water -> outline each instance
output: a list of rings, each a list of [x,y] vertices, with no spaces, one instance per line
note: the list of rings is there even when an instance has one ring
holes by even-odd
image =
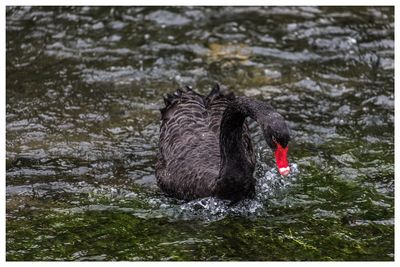
[[[6,11],[7,54],[6,159],[6,260],[394,260],[394,9],[386,7],[333,8],[329,7],[170,7],[118,7],[8,7]],[[258,165],[255,174],[258,181],[256,198],[233,205],[213,198],[184,202],[164,196],[155,183],[154,169],[162,96],[187,83],[205,95],[216,80],[237,94],[267,100],[287,119],[292,135],[289,153],[293,173],[286,179],[276,173],[272,155],[255,123],[251,124]]]

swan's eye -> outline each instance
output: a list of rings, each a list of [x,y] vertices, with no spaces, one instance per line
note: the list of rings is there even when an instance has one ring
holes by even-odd
[[[278,143],[275,137],[273,136],[272,135],[272,140],[276,145]]]

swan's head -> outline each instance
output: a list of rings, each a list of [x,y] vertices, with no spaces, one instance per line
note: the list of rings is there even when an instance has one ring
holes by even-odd
[[[289,174],[290,170],[287,157],[288,149],[288,144],[290,140],[289,130],[286,124],[284,118],[280,114],[276,113],[269,113],[262,121],[262,126],[264,137],[266,141],[269,146],[274,152],[275,157],[277,166],[280,174],[285,176]]]

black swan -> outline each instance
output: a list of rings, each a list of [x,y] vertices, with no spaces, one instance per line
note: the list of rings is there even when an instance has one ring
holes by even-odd
[[[184,90],[179,89],[173,95],[169,94],[164,99],[166,107],[161,109],[161,121],[159,143],[159,150],[155,167],[158,186],[167,194],[180,199],[189,200],[211,196],[235,202],[245,198],[251,198],[255,192],[255,181],[253,174],[255,167],[255,157],[248,127],[245,117],[250,117],[256,121],[262,129],[266,142],[274,152],[278,169],[281,175],[287,175],[290,171],[287,159],[288,145],[290,138],[288,128],[283,117],[274,110],[269,104],[242,96],[237,98],[233,93],[223,95],[217,83],[206,98],[188,87]]]

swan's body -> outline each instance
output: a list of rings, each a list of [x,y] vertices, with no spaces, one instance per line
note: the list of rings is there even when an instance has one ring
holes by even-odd
[[[255,157],[248,127],[245,120],[246,116],[252,117],[265,126],[271,128],[271,123],[263,123],[274,117],[279,119],[279,127],[283,128],[284,133],[279,136],[272,129],[264,129],[264,134],[275,133],[274,140],[283,140],[285,148],[289,139],[287,128],[281,116],[274,111],[272,107],[260,101],[254,101],[244,97],[236,97],[231,94],[227,96],[222,95],[217,85],[208,96],[204,97],[189,89],[183,93],[181,90],[165,99],[166,107],[162,110],[159,146],[159,152],[157,156],[156,171],[157,180],[161,189],[169,195],[186,200],[211,196],[237,201],[244,198],[250,197],[254,194],[255,186],[255,180],[253,176],[255,165]]]

